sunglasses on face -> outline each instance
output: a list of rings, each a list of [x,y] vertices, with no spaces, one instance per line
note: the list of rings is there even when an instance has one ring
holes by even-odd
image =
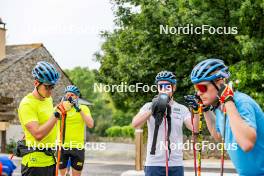
[[[158,84],[158,86],[160,90],[165,89],[172,89],[172,85],[169,83],[165,83],[161,84]]]
[[[67,93],[67,96],[70,97],[74,97],[76,95],[72,93]]]
[[[77,96],[73,93],[67,93],[66,96],[67,98],[72,97],[74,99],[76,99]]]
[[[51,90],[55,88],[55,85],[47,85],[43,84],[46,90]]]
[[[201,91],[199,92],[203,93],[207,92],[208,88],[208,84],[204,85],[206,84],[198,84],[194,85],[194,87],[196,91]]]

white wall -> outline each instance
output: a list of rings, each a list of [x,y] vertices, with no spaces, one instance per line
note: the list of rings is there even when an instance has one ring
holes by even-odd
[[[7,132],[7,137],[6,135],[7,139],[7,144],[9,143],[10,139],[14,139],[15,141],[20,140],[23,136],[24,135],[21,125],[15,125],[11,124],[8,129]]]

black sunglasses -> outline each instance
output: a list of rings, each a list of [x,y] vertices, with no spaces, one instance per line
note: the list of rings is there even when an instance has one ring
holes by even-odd
[[[43,84],[46,90],[51,90],[55,88],[55,85],[47,85]]]
[[[162,84],[158,84],[160,90],[161,89],[171,89],[172,88],[172,84],[170,83],[160,83]]]

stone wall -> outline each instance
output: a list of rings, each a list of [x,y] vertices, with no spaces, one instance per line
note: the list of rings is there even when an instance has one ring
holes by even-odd
[[[22,98],[34,89],[33,78],[31,73],[32,69],[38,61],[46,61],[51,63],[55,65],[59,72],[60,72],[61,76],[60,80],[58,84],[55,88],[52,96],[54,100],[54,103],[58,103],[63,94],[65,86],[71,84],[70,80],[67,78],[49,53],[43,46],[37,49],[25,56],[6,70],[0,74],[0,92],[5,96],[14,98],[14,102],[13,104],[17,109]],[[16,117],[13,123],[18,123],[18,118]]]

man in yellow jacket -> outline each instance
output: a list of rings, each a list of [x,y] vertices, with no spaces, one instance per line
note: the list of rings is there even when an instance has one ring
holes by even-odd
[[[60,76],[58,72],[55,67],[51,64],[45,61],[41,61],[33,68],[32,73],[34,79],[34,85],[35,87],[32,93],[30,93],[24,97],[20,103],[18,110],[19,119],[25,134],[25,140],[23,144],[28,150],[22,154],[22,161],[21,172],[22,176],[55,176],[55,163],[56,163],[54,155],[52,152],[52,148],[54,148],[56,143],[56,128],[55,128],[57,121],[61,116],[61,115],[66,113],[63,101],[56,107],[54,112],[53,101],[51,97],[52,91],[54,87],[57,83]],[[69,109],[72,107],[68,107],[68,111]]]
[[[62,143],[63,143],[61,156],[60,169],[61,175],[65,175],[67,165],[69,158],[71,162],[72,172],[72,176],[80,176],[83,168],[85,155],[85,127],[93,128],[94,124],[89,108],[87,106],[78,104],[78,100],[80,95],[80,91],[77,87],[73,85],[68,85],[65,90],[66,96],[65,94],[65,99],[69,100],[73,105],[72,109],[67,112],[67,116],[65,121],[63,139]]]

